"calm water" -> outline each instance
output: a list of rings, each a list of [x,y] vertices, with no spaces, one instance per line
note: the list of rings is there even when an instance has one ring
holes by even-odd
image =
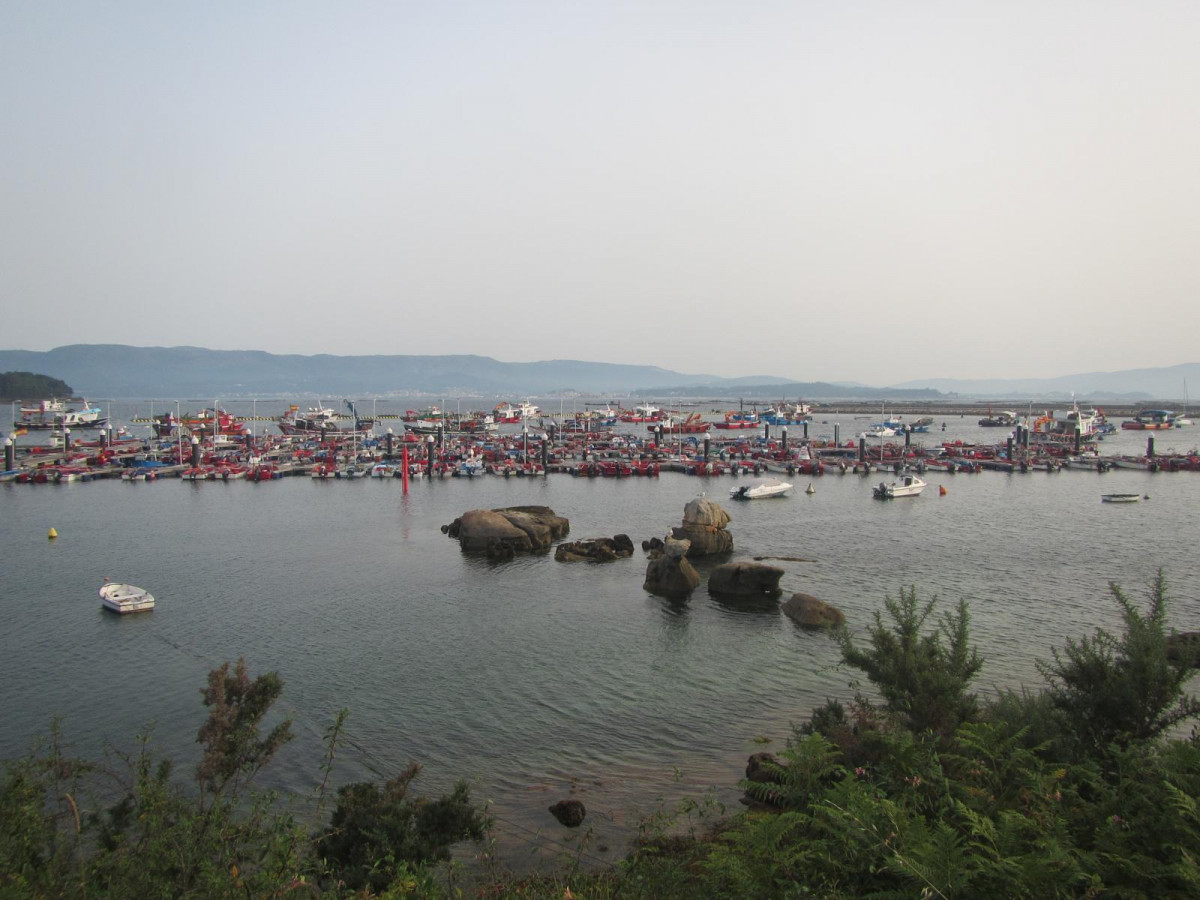
[[[322,733],[340,707],[350,708],[349,739],[336,771],[340,781],[393,775],[412,758],[425,764],[423,787],[434,792],[465,776],[501,817],[501,831],[515,853],[534,830],[562,837],[545,807],[574,790],[585,802],[599,841],[618,848],[642,813],[713,786],[727,803],[758,734],[779,745],[813,705],[850,692],[830,640],[797,629],[775,609],[726,607],[700,589],[684,604],[669,602],[643,592],[644,555],[602,566],[558,563],[546,555],[498,565],[463,554],[439,529],[468,508],[544,503],[570,519],[572,538],[629,533],[637,544],[678,524],[685,503],[705,490],[731,512],[736,557],[784,556],[784,591],[806,590],[840,606],[856,630],[903,584],[971,605],[974,636],[987,659],[980,687],[1039,683],[1034,663],[1065,640],[1117,622],[1106,585],[1113,578],[1138,596],[1162,566],[1173,590],[1172,623],[1182,630],[1200,629],[1200,596],[1194,574],[1200,475],[1118,471],[926,476],[932,485],[920,499],[882,503],[871,499],[872,478],[833,475],[797,481],[794,497],[734,505],[726,497],[733,480],[664,476],[657,480],[495,479],[414,482],[406,498],[396,480],[319,482],[300,477],[269,483],[100,482],[54,486],[0,485],[0,534],[6,552],[0,692],[6,719],[0,753],[18,755],[57,715],[76,750],[94,754],[106,741],[126,749],[149,724],[163,752],[193,760],[205,673],[223,661],[245,656],[253,673],[278,669],[285,682],[283,706],[299,734],[266,781],[302,795],[318,780]],[[95,591],[105,574],[152,589],[159,606],[149,615],[120,618],[101,611]],[[1121,434],[1101,445],[1106,453],[1144,449],[1145,435]],[[1105,491],[1147,492],[1150,502],[1113,506],[1098,499]],[[1156,437],[1159,448],[1191,446],[1196,434],[1181,430]],[[948,419],[947,438],[977,436],[973,419]],[[845,417],[843,438],[866,424]]]

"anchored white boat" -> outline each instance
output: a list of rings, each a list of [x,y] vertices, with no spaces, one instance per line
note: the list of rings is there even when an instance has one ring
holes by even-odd
[[[1112,493],[1100,495],[1102,502],[1113,503],[1129,503],[1138,502],[1142,499],[1142,495],[1137,493]]]
[[[103,607],[119,614],[124,614],[145,611],[153,609],[155,604],[155,598],[146,590],[129,584],[106,582],[99,590],[99,594]]]
[[[772,478],[773,479],[764,479],[735,487],[730,490],[731,499],[760,499],[785,495],[792,487],[792,484],[781,480]]]
[[[919,495],[928,484],[914,474],[903,474],[899,480],[889,483],[882,482],[873,489],[873,496],[877,499],[892,499]]]

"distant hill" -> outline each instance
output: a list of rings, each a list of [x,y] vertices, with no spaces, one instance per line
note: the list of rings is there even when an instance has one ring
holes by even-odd
[[[1093,372],[1050,378],[1006,379],[949,379],[941,378],[907,382],[891,386],[897,389],[924,387],[972,398],[1036,399],[1069,397],[1073,393],[1081,399],[1138,401],[1147,399],[1182,400],[1185,396],[1185,383],[1200,393],[1200,362],[1157,368],[1146,368],[1107,372]]]
[[[663,399],[670,397],[698,396],[731,399],[738,398],[770,401],[783,399],[828,400],[946,400],[947,396],[939,391],[925,387],[917,388],[879,388],[862,385],[806,382],[763,383],[762,379],[743,379],[739,383],[713,384],[675,388],[643,389],[633,392],[634,396]]]
[[[16,350],[0,351],[0,369],[54,371],[89,397],[248,397],[272,394],[320,396],[378,394],[411,394],[469,396],[545,395],[565,392],[628,393],[639,388],[663,388],[731,382],[785,383],[786,379],[763,376],[739,379],[724,379],[706,374],[688,375],[656,367],[567,360],[509,363],[474,355],[413,356],[409,355],[335,356],[276,355],[260,351],[224,351],[193,347],[136,347],[121,345],[70,345],[43,352]]]
[[[478,355],[372,355],[368,356],[278,355],[260,351],[224,351],[193,347],[141,347],[91,344],[63,346],[50,351],[0,350],[0,371],[51,372],[88,398],[166,398],[303,397],[415,395],[451,397],[512,397],[569,394],[632,396],[649,398],[688,397],[833,400],[1034,400],[1067,399],[1073,393],[1084,402],[1163,400],[1181,404],[1187,382],[1200,392],[1200,363],[1116,372],[1097,372],[1046,379],[929,379],[877,387],[850,382],[801,382],[773,376],[720,377],[706,374],[687,374],[656,367],[569,360],[506,362]],[[75,392],[46,390],[48,397]]]

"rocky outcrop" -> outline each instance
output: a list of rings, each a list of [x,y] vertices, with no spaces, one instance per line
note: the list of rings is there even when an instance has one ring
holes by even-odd
[[[586,815],[586,810],[584,805],[580,800],[563,800],[549,807],[551,814],[563,825],[571,828],[578,827],[583,821]]]
[[[749,599],[772,598],[779,596],[782,592],[778,584],[785,571],[778,567],[758,563],[742,562],[719,564],[709,575],[708,592],[730,598],[745,598]]]
[[[653,551],[649,562],[643,587],[646,591],[660,596],[675,597],[688,594],[700,584],[700,576],[687,558],[689,542],[685,540],[681,541],[668,538],[661,551]]]
[[[761,752],[750,755],[746,768],[746,780],[755,784],[770,785],[779,785],[783,783],[782,763],[776,756],[767,752]],[[748,787],[742,800],[752,807],[773,808],[780,806],[780,798],[776,789],[753,789]]]
[[[839,627],[845,623],[845,615],[837,608],[813,596],[803,593],[796,593],[782,605],[784,612],[803,628],[824,629]]]
[[[559,544],[555,550],[555,559],[559,561],[589,561],[602,562],[631,557],[634,551],[634,545],[628,535],[620,534],[610,538],[595,538]]]
[[[664,544],[662,540],[656,536],[650,539],[642,541],[642,551],[649,552],[656,550],[662,550]]]
[[[528,506],[485,510],[470,510],[442,530],[451,537],[457,538],[464,550],[486,551],[491,558],[511,558],[512,554],[547,551],[554,540],[564,537],[569,531],[569,521],[543,506]]]
[[[732,535],[725,529],[731,520],[728,513],[718,504],[703,496],[693,500],[686,505],[681,526],[673,528],[672,535],[676,540],[685,540],[690,542],[689,557],[696,557],[730,552],[733,547]]]
[[[764,783],[778,783],[780,779],[778,769],[781,765],[780,761],[775,755],[768,752],[759,752],[753,754],[749,757],[746,769],[746,778],[750,781]]]

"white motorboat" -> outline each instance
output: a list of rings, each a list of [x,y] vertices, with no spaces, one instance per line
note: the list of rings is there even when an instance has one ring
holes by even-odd
[[[1102,502],[1113,503],[1129,503],[1138,502],[1142,499],[1142,495],[1137,493],[1112,493],[1100,495]]]
[[[896,436],[897,432],[895,428],[891,427],[884,423],[877,423],[865,431],[860,433],[859,437],[863,439],[890,437]]]
[[[99,594],[103,607],[119,614],[124,614],[152,610],[155,604],[155,598],[146,590],[129,584],[106,582],[99,590]]]
[[[898,481],[887,483],[882,482],[873,489],[873,496],[877,499],[892,499],[919,495],[928,484],[915,475],[905,473]]]
[[[760,499],[785,495],[792,488],[792,484],[781,480],[772,478],[773,479],[764,479],[735,487],[730,490],[731,499]]]

